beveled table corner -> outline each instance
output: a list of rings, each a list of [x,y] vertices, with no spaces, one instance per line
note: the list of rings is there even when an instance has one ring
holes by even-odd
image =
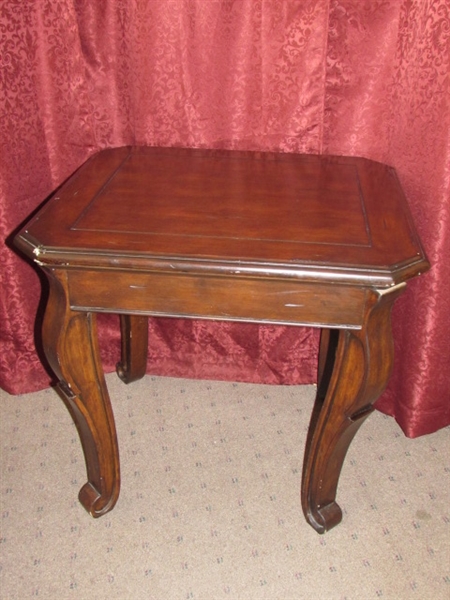
[[[305,450],[301,494],[304,517],[320,534],[341,522],[342,512],[335,500],[339,477],[349,444],[388,382],[394,359],[390,310],[409,280],[430,268],[395,172],[391,167],[364,158],[273,153],[146,147],[123,147],[101,151],[89,159],[54,195],[14,239],[17,246],[47,273],[51,288],[42,331],[46,356],[60,383],[59,389],[77,426],[86,459],[87,481],[79,493],[80,502],[95,518],[114,508],[120,489],[119,451],[113,414],[99,355],[95,315],[104,311],[121,315],[122,356],[116,371],[125,383],[141,378],[146,372],[149,315],[321,327],[317,395]]]

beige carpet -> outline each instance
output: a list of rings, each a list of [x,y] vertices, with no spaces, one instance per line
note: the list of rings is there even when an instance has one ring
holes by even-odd
[[[94,521],[77,502],[77,491],[85,481],[84,462],[76,430],[61,400],[53,390],[15,398],[0,392],[1,429],[1,599],[171,600],[410,599],[450,599],[450,428],[415,440],[407,440],[393,420],[377,412],[363,425],[348,454],[337,496],[345,515],[341,525],[320,537],[304,521],[298,499],[304,443],[314,394],[314,387],[277,387],[148,377],[127,387],[112,374],[107,377],[116,416],[122,464],[122,492],[114,512]]]

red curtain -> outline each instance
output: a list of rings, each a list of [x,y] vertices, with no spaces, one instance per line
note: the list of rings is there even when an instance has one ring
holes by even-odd
[[[144,2],[137,0],[41,0],[3,0],[0,12],[2,116],[1,120],[0,225],[5,242],[1,249],[0,386],[14,394],[46,387],[50,380],[40,361],[39,335],[34,330],[42,315],[39,274],[11,250],[11,236],[20,223],[69,175],[94,152],[102,148],[130,144],[251,149],[360,155],[395,166],[407,195],[415,221],[433,267],[429,273],[411,283],[393,311],[396,359],[393,377],[377,407],[396,418],[407,435],[416,436],[431,432],[450,423],[449,275],[450,251],[450,8],[448,0],[162,0]],[[318,332],[310,329],[157,319],[151,320],[149,370],[154,374],[292,384],[315,381]],[[111,370],[119,355],[118,321],[111,317],[101,320],[102,352],[106,370]]]

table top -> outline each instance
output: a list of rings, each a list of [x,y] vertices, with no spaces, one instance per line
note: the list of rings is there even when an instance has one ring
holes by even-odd
[[[428,263],[414,227],[407,203],[394,170],[388,166],[362,158],[274,153],[147,147],[123,147],[101,151],[89,159],[53,196],[16,238],[16,244],[43,266],[63,265],[67,268],[83,267],[152,270],[176,269],[220,273],[239,273],[348,283],[386,287],[399,283],[427,269]]]

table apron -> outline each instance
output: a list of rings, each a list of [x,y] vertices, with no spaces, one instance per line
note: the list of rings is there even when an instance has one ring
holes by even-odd
[[[216,276],[177,273],[102,271],[66,269],[70,305],[73,310],[165,316],[269,323],[334,327],[360,329],[362,325],[367,294],[366,288],[346,285],[315,283],[281,279]]]

